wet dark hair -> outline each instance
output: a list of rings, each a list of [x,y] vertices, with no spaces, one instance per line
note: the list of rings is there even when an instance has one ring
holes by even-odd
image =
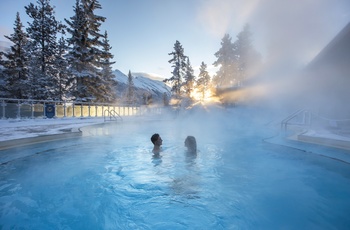
[[[197,147],[196,140],[194,136],[187,136],[187,138],[185,140],[185,147],[187,147],[190,152],[195,152],[197,151]]]
[[[152,135],[151,140],[151,141],[154,145],[155,143],[158,139],[159,138],[159,134],[157,133],[156,133]]]

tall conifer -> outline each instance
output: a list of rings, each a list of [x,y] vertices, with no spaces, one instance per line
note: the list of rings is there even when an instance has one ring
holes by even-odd
[[[172,64],[173,69],[172,73],[172,77],[168,79],[165,79],[164,82],[170,82],[172,86],[171,90],[175,97],[180,97],[181,95],[181,91],[183,80],[186,70],[186,61],[187,57],[184,54],[184,50],[180,42],[176,41],[174,45],[174,51],[168,54],[172,56],[172,60],[167,61]]]
[[[238,85],[242,85],[245,80],[255,74],[261,63],[261,55],[257,52],[253,46],[252,35],[252,33],[248,24],[246,24],[241,32],[237,35],[237,39],[234,43],[236,49],[235,50],[238,62]]]
[[[190,97],[192,92],[194,89],[195,84],[195,80],[194,71],[190,62],[189,58],[187,56],[186,69],[184,79],[184,89],[187,96]]]
[[[14,44],[10,48],[9,52],[1,52],[2,57],[0,63],[3,67],[2,71],[2,75],[3,83],[1,91],[2,97],[7,97],[21,99],[25,99],[29,97],[26,90],[28,83],[28,55],[27,50],[28,40],[28,36],[23,29],[23,25],[21,21],[19,13],[17,12],[15,21],[14,26],[14,33],[9,36],[4,36]]]
[[[208,88],[210,81],[210,76],[207,70],[207,65],[203,62],[202,61],[199,71],[200,71],[199,74],[197,82],[198,91],[202,94],[202,99],[206,98],[205,97],[205,93],[208,89]]]
[[[232,39],[229,34],[225,34],[221,42],[221,48],[214,54],[217,58],[217,60],[212,64],[217,67],[220,66],[218,71],[217,71],[216,75],[213,79],[217,87],[229,87],[233,85],[234,85],[236,71],[237,69],[237,59],[235,55],[235,49],[234,45],[231,40],[233,40]]]
[[[71,36],[68,40],[70,50],[67,56],[70,63],[70,72],[76,77],[76,90],[74,94],[76,99],[79,100],[105,101],[110,99],[105,97],[106,93],[106,88],[101,69],[103,67],[102,60],[106,54],[103,50],[103,35],[99,32],[101,23],[105,21],[105,17],[99,16],[95,14],[95,11],[102,8],[98,0],[77,0],[74,9],[75,15],[68,20],[66,20],[68,27],[67,31]]]
[[[105,31],[102,42],[102,51],[100,63],[101,67],[101,70],[102,86],[101,86],[104,91],[104,93],[102,96],[100,101],[108,102],[112,102],[116,100],[116,92],[115,92],[117,85],[117,83],[115,79],[115,74],[114,76],[112,69],[112,65],[116,62],[112,62],[113,56],[110,51],[112,47],[111,47],[109,43],[107,31]]]
[[[128,78],[128,84],[127,93],[126,97],[128,105],[129,104],[133,104],[135,101],[135,88],[133,80],[133,77],[130,70],[129,69]]]
[[[38,99],[56,99],[57,93],[55,92],[58,86],[57,73],[55,62],[58,46],[57,35],[63,30],[63,25],[56,20],[54,9],[50,4],[50,0],[37,0],[37,6],[32,3],[25,7],[27,15],[32,19],[32,22],[28,22],[29,26],[27,32],[30,39],[29,43],[30,61],[30,69],[29,73],[31,80],[31,98]]]

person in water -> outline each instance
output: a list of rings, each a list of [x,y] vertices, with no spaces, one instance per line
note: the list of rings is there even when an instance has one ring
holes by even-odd
[[[187,136],[187,138],[186,138],[184,143],[185,145],[185,147],[187,147],[188,152],[193,153],[197,153],[197,147],[196,140],[194,136]]]
[[[152,142],[154,146],[152,152],[155,154],[159,154],[159,153],[161,150],[162,140],[159,134],[157,133],[156,133],[152,135],[151,138],[151,142]]]

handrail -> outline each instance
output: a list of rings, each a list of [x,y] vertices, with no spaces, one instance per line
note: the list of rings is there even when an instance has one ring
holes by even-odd
[[[300,109],[290,115],[286,118],[281,121],[281,129],[285,129],[283,130],[286,131],[288,123],[289,123],[289,121],[293,119],[302,113],[304,113],[304,117],[303,118],[304,122],[300,124],[304,125],[306,124],[305,121],[305,113],[309,112],[305,109]],[[310,117],[309,118],[310,120]]]
[[[108,117],[109,117],[109,121],[112,121],[112,118],[117,121],[119,117],[120,118],[122,122],[123,120],[123,119],[113,108],[112,110],[106,109],[104,112],[104,119],[105,123],[107,119],[105,118]]]

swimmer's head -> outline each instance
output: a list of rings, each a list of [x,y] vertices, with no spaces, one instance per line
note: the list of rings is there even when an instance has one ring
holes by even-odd
[[[158,146],[162,145],[162,140],[159,134],[158,133],[154,133],[156,134],[153,134],[151,138],[151,142],[155,145],[159,145]]]
[[[191,136],[187,136],[187,138],[185,140],[185,147],[187,147],[189,152],[196,152],[197,150],[197,146],[195,137]]]

